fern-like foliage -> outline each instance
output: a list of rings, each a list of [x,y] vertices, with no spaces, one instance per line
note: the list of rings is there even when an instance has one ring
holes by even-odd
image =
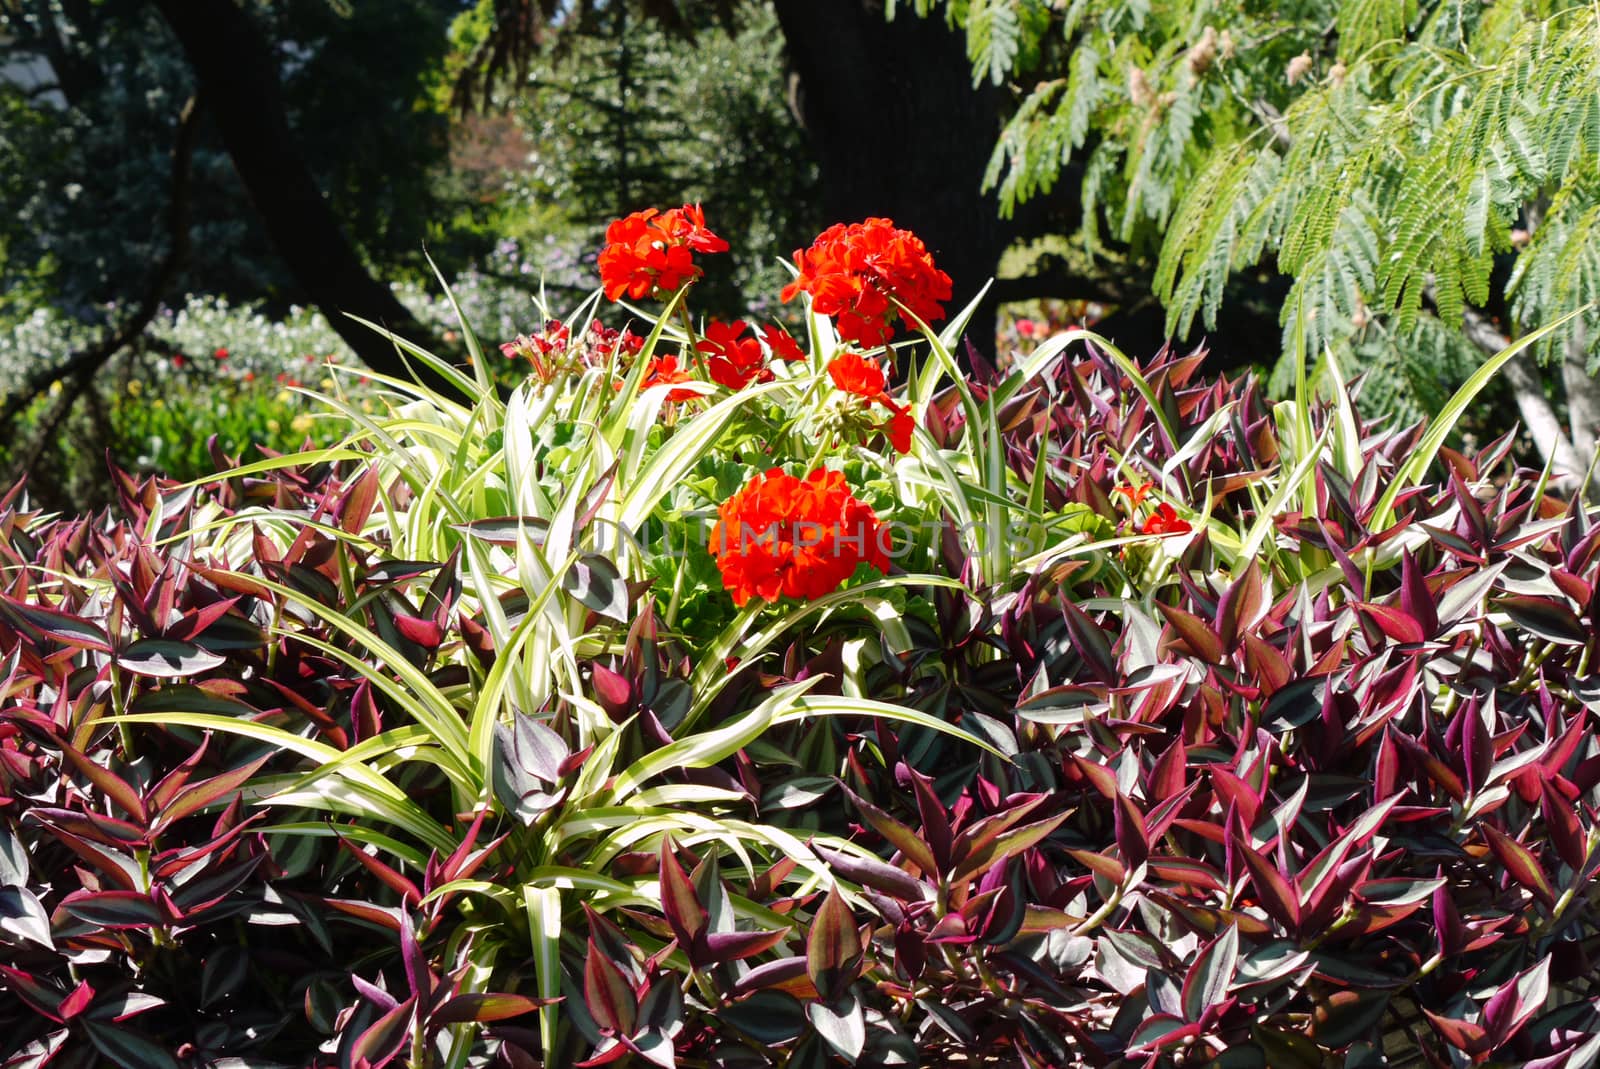
[[[1092,252],[1105,236],[1157,258],[1153,286],[1167,308],[1169,331],[1185,334],[1197,320],[1213,327],[1230,276],[1246,269],[1275,268],[1294,279],[1283,313],[1285,351],[1332,346],[1350,355],[1403,406],[1423,403],[1465,351],[1454,328],[1466,307],[1506,307],[1514,334],[1600,301],[1600,6],[1564,0],[1298,0],[1220,6],[1207,0],[1067,0],[1045,6],[1062,60],[1039,73],[998,141],[988,173],[1005,209],[1052,189],[1070,162],[1083,158],[1084,243]],[[1000,81],[1006,63],[1016,75],[1019,42],[1037,39],[1038,21],[1018,30],[1022,0],[915,0],[967,29],[975,76]],[[1544,357],[1580,343],[1600,367],[1600,314],[1592,310],[1540,344]],[[1394,355],[1407,345],[1421,348],[1403,360]]]

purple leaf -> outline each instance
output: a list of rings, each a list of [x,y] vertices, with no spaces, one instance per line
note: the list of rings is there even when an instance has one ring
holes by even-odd
[[[1119,792],[1116,797],[1114,815],[1115,837],[1125,866],[1132,868],[1145,863],[1149,855],[1149,839],[1143,815],[1129,798]]]
[[[783,942],[790,933],[785,930],[771,931],[756,931],[712,932],[704,937],[705,957],[708,963],[722,964],[755,956]]]
[[[1223,593],[1218,603],[1216,631],[1224,648],[1230,650],[1236,648],[1242,631],[1252,628],[1258,623],[1265,610],[1265,596],[1260,572],[1251,562],[1247,562],[1243,572]]]
[[[430,1027],[434,1027],[471,1021],[490,1022],[505,1020],[533,1012],[542,1006],[559,1001],[554,999],[536,999],[507,993],[466,993],[448,999],[429,1018]]]
[[[618,966],[602,953],[590,937],[584,967],[584,995],[587,1009],[601,1028],[620,1036],[631,1036],[635,1028],[638,1010],[637,995],[633,986]]]
[[[691,881],[677,859],[675,849],[670,836],[663,836],[659,857],[659,879],[662,910],[682,950],[694,961],[703,949],[703,937],[709,927],[709,916]]]
[[[1300,925],[1300,902],[1289,882],[1271,863],[1249,845],[1249,843],[1235,830],[1230,836],[1232,847],[1248,869],[1260,903],[1266,912],[1292,933],[1298,932]]]
[[[1582,874],[1587,858],[1587,840],[1575,812],[1575,804],[1562,797],[1549,778],[1540,780],[1540,811],[1546,822],[1551,843],[1562,860],[1576,873]]]
[[[936,878],[943,874],[927,844],[910,829],[846,788],[846,792],[869,826],[899,851],[906,859],[928,876]]]
[[[1385,636],[1394,641],[1403,644],[1415,644],[1423,642],[1426,636],[1421,623],[1404,611],[1395,607],[1365,602],[1354,602],[1355,608],[1373,622]]]
[[[817,998],[817,991],[808,974],[808,962],[805,957],[794,956],[763,963],[752,968],[735,982],[731,992],[738,997],[760,990],[779,990],[799,998]]]
[[[167,922],[161,910],[149,895],[130,891],[76,891],[62,900],[62,907],[73,917],[101,927],[113,929],[144,928],[159,926]]]
[[[1451,1047],[1474,1059],[1479,1055],[1487,1053],[1491,1048],[1487,1031],[1479,1025],[1470,1022],[1452,1019],[1436,1015],[1424,1007],[1422,1011],[1439,1036]]]
[[[1427,585],[1422,569],[1413,553],[1408,552],[1402,557],[1401,609],[1419,624],[1426,637],[1432,637],[1440,631],[1440,621],[1434,598]]]
[[[49,915],[32,891],[24,886],[0,887],[0,932],[32,941],[53,950],[55,946],[52,937]]]
[[[1558,644],[1580,646],[1587,644],[1592,636],[1584,625],[1566,604],[1551,598],[1531,596],[1508,596],[1496,600],[1496,607],[1507,614],[1516,626],[1536,636]]]
[[[136,821],[142,822],[147,819],[145,807],[138,792],[122,778],[69,744],[62,744],[61,754],[81,773],[102,791],[126,813]]]
[[[839,851],[815,841],[808,841],[808,845],[824,860],[835,874],[864,887],[870,887],[905,903],[922,902],[925,898],[925,884],[904,871],[877,859]]]
[[[843,995],[859,975],[864,953],[853,915],[838,888],[834,887],[830,891],[813,919],[807,942],[807,965],[808,973],[822,998],[830,1001]]]
[[[1066,624],[1070,642],[1093,674],[1103,683],[1116,684],[1120,678],[1110,641],[1103,630],[1097,625],[1071,600],[1062,600],[1060,604]]]
[[[351,981],[358,994],[376,1006],[381,1011],[385,1013],[395,1008],[399,1003],[390,993],[355,974],[351,974]]]
[[[166,805],[158,815],[157,827],[165,827],[191,814],[221,801],[225,798],[236,793],[273,756],[268,754],[239,767],[191,786],[176,795],[170,804]]]
[[[1182,997],[1185,1019],[1199,1023],[1209,1009],[1223,1002],[1234,976],[1238,960],[1238,928],[1230,925],[1199,954],[1190,968],[1183,983]]]
[[[1485,1005],[1482,1020],[1494,1049],[1506,1044],[1535,1014],[1544,1011],[1549,993],[1550,956],[1546,956],[1531,967],[1505,983]]]
[[[1525,847],[1489,823],[1480,823],[1480,829],[1491,851],[1513,880],[1533,893],[1546,907],[1554,905],[1555,896],[1546,874],[1532,853]]]
[[[1156,601],[1156,607],[1166,619],[1176,635],[1182,642],[1188,653],[1208,664],[1221,664],[1224,656],[1224,645],[1222,640],[1203,619],[1184,610]]]
[[[948,871],[953,859],[952,855],[953,841],[948,817],[944,806],[935,793],[931,779],[908,767],[903,766],[910,777],[922,822],[921,837],[928,843],[940,873]]]
[[[182,679],[212,670],[226,663],[226,658],[192,643],[156,638],[148,638],[135,641],[117,654],[116,659],[119,666],[137,675],[156,678]]]
[[[806,1009],[808,1019],[826,1044],[851,1064],[855,1064],[864,1049],[866,1041],[866,1027],[863,1009],[855,994],[847,992],[840,1000],[808,1002]]]
[[[351,1048],[352,1059],[365,1059],[373,1069],[381,1069],[399,1055],[403,1051],[412,1031],[412,1018],[417,1000],[413,997],[397,1005],[382,1016],[361,1034]]]

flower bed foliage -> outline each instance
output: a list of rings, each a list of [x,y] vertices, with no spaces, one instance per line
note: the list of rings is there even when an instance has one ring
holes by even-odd
[[[656,310],[600,302],[505,345],[530,373],[502,400],[475,341],[471,378],[420,351],[469,401],[379,381],[380,411],[326,401],[355,430],[337,446],[241,466],[204,487],[125,479],[115,514],[52,520],[0,502],[0,987],[0,1045],[15,1066],[945,1065],[1153,1066],[1591,1065],[1600,1049],[1592,976],[1600,748],[1594,744],[1600,532],[1585,509],[1546,498],[1539,475],[1508,466],[1506,439],[1467,457],[1444,444],[1450,423],[1501,361],[1486,365],[1432,428],[1364,424],[1334,373],[1327,399],[1269,403],[1254,379],[1206,380],[1198,353],[1137,363],[1082,330],[1050,337],[1002,373],[952,359],[964,313],[936,334],[944,282],[918,241],[884,221],[841,230],[797,258],[796,292],[847,311],[853,350],[811,303],[801,337],[769,324],[699,324],[689,309],[698,261],[717,245],[697,214],[681,209],[620,224],[602,283]]]

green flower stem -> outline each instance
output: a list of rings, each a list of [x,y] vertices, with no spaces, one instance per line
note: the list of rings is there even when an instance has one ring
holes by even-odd
[[[685,343],[687,351],[703,381],[710,382],[709,372],[702,353],[697,349],[696,342],[697,334],[685,299],[678,302],[677,307],[677,312],[684,325],[686,339]],[[687,287],[693,283],[685,283],[685,294]]]

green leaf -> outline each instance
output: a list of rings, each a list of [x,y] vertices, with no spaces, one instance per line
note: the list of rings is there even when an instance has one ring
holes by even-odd
[[[813,1001],[806,1005],[807,1018],[825,1042],[849,1063],[854,1064],[865,1048],[866,1032],[864,1010],[854,992],[848,992],[836,1001]]]
[[[584,554],[562,574],[562,586],[565,591],[585,606],[600,615],[624,624],[631,620],[627,584],[616,567],[609,559],[597,554]]]
[[[178,1063],[167,1050],[133,1032],[113,1025],[85,1019],[82,1025],[91,1043],[105,1057],[123,1069],[178,1069]]]
[[[556,887],[543,887],[530,884],[523,887],[523,898],[528,920],[538,992],[541,1000],[551,1000],[540,1009],[540,1033],[546,1064],[556,1064],[558,1014],[553,1001],[560,997],[562,974],[560,962],[560,943],[562,931],[561,891]]]

